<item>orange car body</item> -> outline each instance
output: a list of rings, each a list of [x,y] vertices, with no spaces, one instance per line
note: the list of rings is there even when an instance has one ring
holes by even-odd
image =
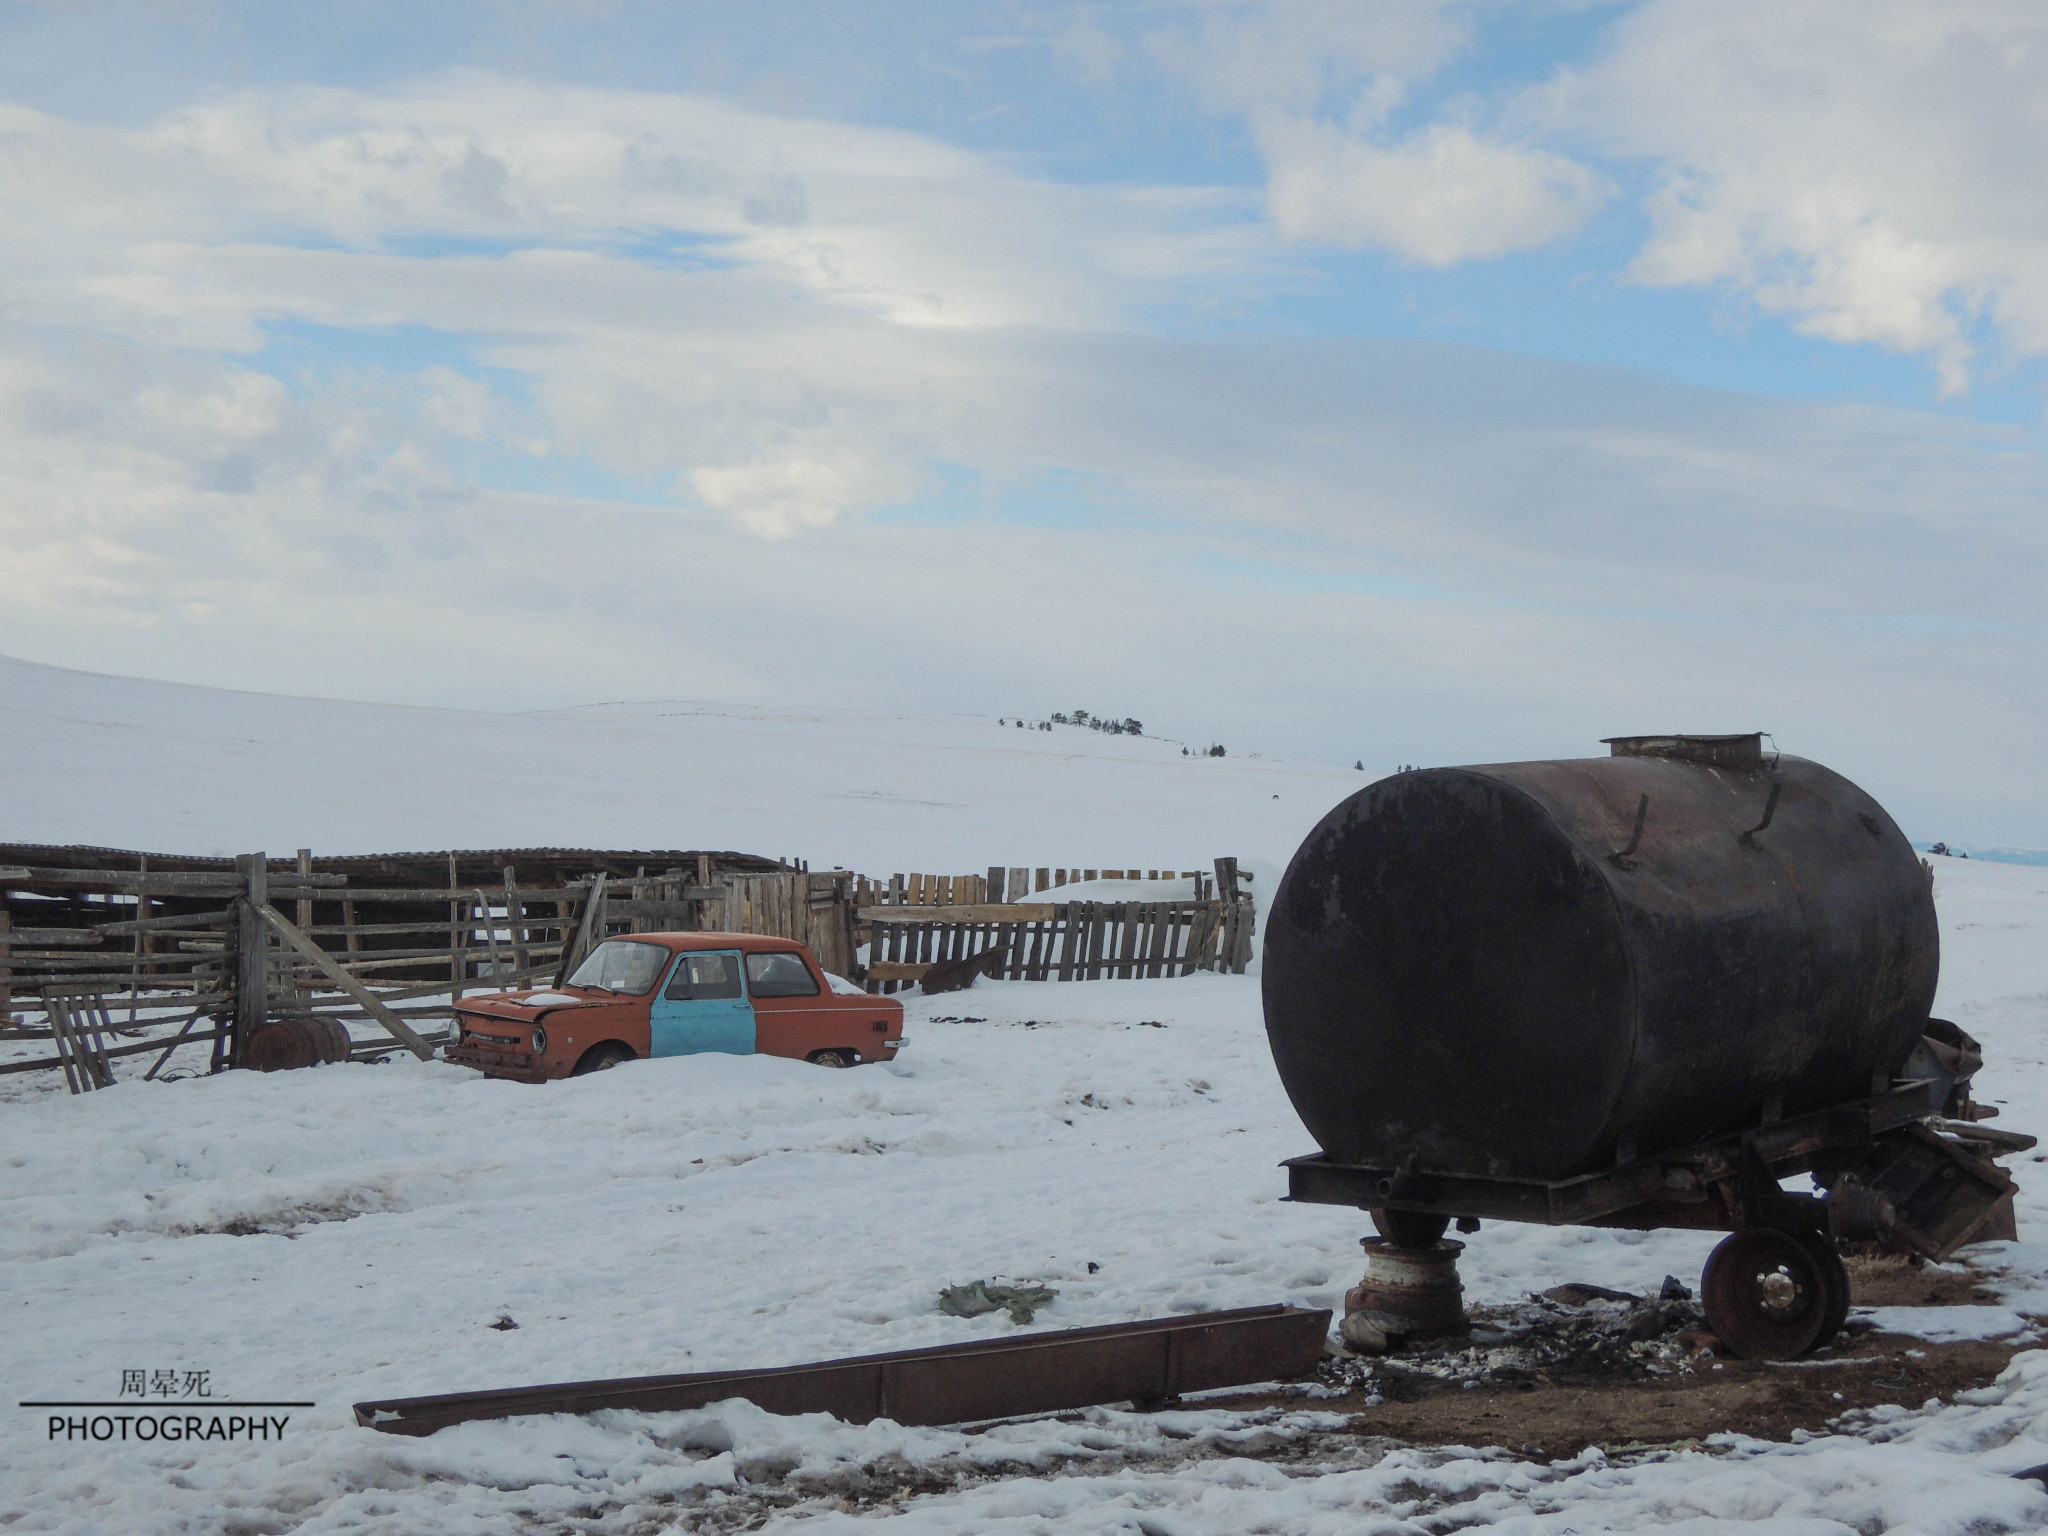
[[[845,1066],[891,1059],[902,1046],[903,1007],[893,998],[866,994],[824,973],[806,946],[792,940],[744,934],[691,932],[621,936],[605,941],[575,972],[579,980],[597,977],[613,985],[575,985],[463,997],[457,1005],[458,1038],[446,1048],[445,1059],[497,1077],[538,1083],[631,1059],[705,1052],[772,1054]]]

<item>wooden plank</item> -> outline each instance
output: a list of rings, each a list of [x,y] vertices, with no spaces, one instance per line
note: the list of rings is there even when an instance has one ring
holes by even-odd
[[[509,865],[504,868],[505,899],[515,973],[528,970],[527,941],[530,936],[524,918],[524,905],[517,885],[515,868]]]
[[[154,933],[206,928],[226,928],[234,922],[235,908],[228,907],[208,912],[113,922],[96,925],[91,931],[106,935],[125,935],[137,932]]]
[[[1122,904],[1121,946],[1117,975],[1122,978],[1133,979],[1142,976],[1142,969],[1136,964],[1139,933],[1139,903],[1127,901]]]
[[[363,1006],[378,1023],[422,1060],[431,1058],[433,1050],[372,992],[344,969],[274,909],[264,905],[261,909],[263,921],[295,950],[313,962],[333,983]]]
[[[297,901],[297,924],[302,931],[311,927],[314,921],[313,902],[309,895],[301,895]],[[301,848],[296,851],[296,869],[302,881],[308,880],[312,873],[312,856],[310,848]]]
[[[349,887],[346,891],[321,888],[316,898],[325,901],[347,897],[359,902],[444,906],[448,903],[450,887]],[[525,900],[533,902],[576,898],[589,888],[586,882],[560,887],[537,887],[525,891]],[[295,876],[274,877],[268,882],[273,899],[296,895]],[[149,878],[153,883],[159,876],[153,875]]]
[[[604,903],[605,874],[600,872],[590,886],[585,889],[582,918],[574,940],[562,958],[557,977],[558,983],[566,980],[587,954],[592,945],[594,937],[601,937],[601,923],[596,923],[596,915]]]
[[[451,851],[448,855],[448,882],[451,894],[448,903],[448,948],[450,971],[451,997],[458,1001],[462,994],[467,968],[466,949],[459,927],[460,903],[452,896],[459,880],[456,854]]]
[[[946,907],[865,907],[857,909],[855,914],[857,921],[884,924],[926,924],[934,922],[1025,922],[1051,919],[1055,910],[1052,904],[982,904]]]
[[[246,888],[244,877],[232,872],[180,873],[153,873],[144,877],[133,871],[52,869],[30,867],[26,879],[9,883],[18,885],[134,895],[146,892],[158,895],[198,894],[232,896]]]
[[[38,1070],[46,1070],[64,1065],[60,1056],[0,1064],[0,1076]],[[139,1054],[162,1048],[166,1043],[162,1037],[129,1044],[108,1047],[103,1054],[109,1059]],[[224,1027],[183,1036],[172,1044],[198,1043],[217,1040],[231,1033]]]
[[[236,1033],[229,1059],[239,1062],[239,1044],[267,1020],[269,1008],[268,932],[262,916],[268,912],[267,861],[261,852],[238,857],[237,864],[247,883],[237,914],[237,985]]]
[[[473,890],[476,912],[488,940],[488,951],[491,975],[494,985],[504,969],[498,931],[499,926],[492,914],[490,902],[480,887]]]
[[[870,980],[886,983],[918,982],[931,968],[931,962],[907,962],[885,961],[870,967]]]
[[[19,949],[30,950],[43,946],[83,947],[102,945],[107,930],[99,928],[76,929],[25,927],[12,929],[12,941]]]

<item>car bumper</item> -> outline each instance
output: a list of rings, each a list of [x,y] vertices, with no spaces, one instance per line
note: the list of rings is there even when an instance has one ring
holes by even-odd
[[[444,1049],[444,1059],[452,1063],[473,1068],[491,1077],[526,1082],[543,1082],[549,1077],[545,1059],[524,1048],[498,1044],[485,1038],[471,1036]]]

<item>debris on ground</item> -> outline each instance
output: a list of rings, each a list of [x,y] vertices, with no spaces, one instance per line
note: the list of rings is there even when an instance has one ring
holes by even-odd
[[[1327,1358],[1319,1372],[1326,1387],[1365,1392],[1368,1402],[1397,1383],[1422,1381],[1525,1389],[1558,1384],[1561,1379],[1644,1378],[1687,1373],[1712,1346],[1702,1311],[1683,1285],[1669,1281],[1656,1298],[1582,1284],[1560,1285],[1519,1303],[1471,1308],[1469,1332],[1418,1338],[1411,1323],[1382,1313],[1362,1312],[1346,1317],[1341,1334],[1355,1354]]]
[[[1000,1310],[1007,1310],[1013,1323],[1021,1325],[1032,1322],[1038,1309],[1048,1305],[1057,1298],[1058,1292],[1053,1288],[1036,1284],[1004,1284],[993,1281],[978,1280],[971,1283],[947,1287],[940,1293],[937,1308],[941,1313],[966,1318],[984,1315]]]

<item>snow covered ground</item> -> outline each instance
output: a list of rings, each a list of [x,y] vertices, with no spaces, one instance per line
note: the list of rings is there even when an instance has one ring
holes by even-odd
[[[682,1525],[849,1531],[878,1517],[929,1532],[1564,1531],[1977,1532],[2048,1528],[2048,1495],[2006,1474],[2048,1460],[2048,1350],[2029,1351],[1987,1392],[1786,1446],[1722,1437],[1703,1451],[1542,1463],[1483,1448],[1395,1449],[1352,1435],[1331,1411],[1096,1413],[973,1434],[768,1417],[749,1407],[463,1426],[417,1441],[357,1428],[355,1400],[564,1379],[782,1363],[1007,1333],[1008,1319],[938,1314],[941,1287],[992,1276],[1041,1282],[1060,1293],[1032,1326],[1061,1327],[1276,1301],[1335,1307],[1360,1270],[1355,1213],[1281,1203],[1280,1159],[1310,1149],[1266,1055],[1255,976],[998,985],[909,1003],[911,1049],[895,1064],[836,1073],[774,1058],[665,1060],[533,1089],[413,1060],[29,1095],[0,1106],[0,1360],[11,1400],[116,1398],[124,1371],[208,1371],[214,1397],[311,1400],[273,1444],[84,1445],[46,1439],[44,1413],[16,1408],[0,1456],[0,1529],[93,1532],[656,1532]],[[313,703],[128,682],[0,662],[0,769],[10,837],[196,851],[572,844],[738,847],[881,871],[1049,862],[1198,867],[1220,852],[1250,860],[1266,891],[1302,832],[1365,775],[1311,764],[1181,758],[1177,745],[1076,731],[1016,732],[974,719],[655,705],[512,717]],[[2017,1129],[2048,1129],[2048,869],[1936,859],[1945,948],[1940,1008],[1987,1044],[1981,1090]],[[1469,1241],[1462,1278],[1480,1303],[1574,1279],[1634,1290],[1697,1274],[1711,1237],[1490,1226]],[[1961,1337],[2011,1332],[2048,1308],[2048,1161],[2020,1159],[2022,1242],[1980,1251],[2005,1305],[1922,1309],[1886,1322]],[[132,765],[161,765],[142,795]]]
[[[1098,1413],[977,1434],[772,1418],[748,1407],[459,1427],[418,1442],[356,1428],[348,1405],[369,1398],[599,1376],[782,1363],[1008,1332],[1003,1315],[961,1320],[934,1310],[942,1286],[992,1276],[1043,1281],[1060,1292],[1036,1326],[1069,1326],[1280,1300],[1333,1307],[1359,1268],[1355,1214],[1282,1203],[1278,1160],[1309,1148],[1269,1066],[1253,978],[1206,976],[1151,982],[992,985],[910,1004],[910,1049],[895,1065],[836,1073],[773,1058],[679,1058],[532,1089],[412,1060],[146,1085],[6,1105],[0,1359],[16,1399],[113,1398],[123,1369],[209,1370],[215,1395],[306,1400],[281,1444],[227,1447],[48,1444],[40,1414],[20,1410],[0,1458],[14,1530],[488,1532],[538,1528],[638,1531],[725,1514],[832,1531],[873,1516],[833,1513],[835,1496],[918,1477],[926,1491],[889,1507],[917,1531],[1574,1530],[1708,1529],[1743,1519],[1783,1533],[2037,1529],[2048,1523],[2048,1496],[2004,1474],[2048,1460],[2048,1351],[2026,1352],[1988,1393],[1798,1445],[1728,1443],[1618,1467],[1592,1455],[1549,1466],[1479,1449],[1375,1451],[1316,1413]],[[1947,954],[1942,1007],[1987,1043],[1986,1092],[2018,1127],[2048,1125],[2048,1002],[2037,959],[2048,927],[2048,871],[1938,860]],[[1462,1274],[1473,1300],[1497,1300],[1573,1278],[1631,1289],[1696,1275],[1711,1237],[1491,1226],[1471,1239]],[[1945,1308],[1901,1323],[2001,1333],[2048,1306],[2048,1176],[2023,1159],[2022,1244],[1990,1248],[2009,1308]],[[1302,1461],[1232,1454],[1294,1439]]]

